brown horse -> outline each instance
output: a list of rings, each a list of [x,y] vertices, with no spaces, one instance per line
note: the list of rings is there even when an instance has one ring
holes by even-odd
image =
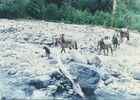
[[[127,28],[119,28],[121,29],[116,29],[116,31],[120,32],[121,40],[122,43],[125,36],[127,38],[127,42],[130,38],[129,39],[130,35],[129,32]]]
[[[64,51],[66,54],[65,48],[73,49],[71,48],[77,49],[77,41],[73,41],[72,39],[67,41],[66,39],[65,41],[63,37],[59,38],[56,38],[55,45],[56,47],[59,43],[62,48],[61,53]]]
[[[108,57],[109,47],[111,51],[111,54],[113,54],[112,43],[111,42],[106,44],[104,42],[105,38],[102,38],[99,42],[98,40],[97,49],[100,45],[100,48],[98,54],[100,54],[101,50],[104,50],[104,56],[105,54],[105,50],[107,50],[107,54],[106,54]]]

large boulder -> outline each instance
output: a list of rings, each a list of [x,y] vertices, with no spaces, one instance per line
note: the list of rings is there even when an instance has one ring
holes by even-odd
[[[80,85],[83,91],[86,95],[93,95],[94,93],[94,91],[97,87],[100,80],[100,75],[97,69],[94,67],[88,65],[76,63],[74,63],[70,65],[70,70],[71,74],[75,77],[75,81],[77,81]]]

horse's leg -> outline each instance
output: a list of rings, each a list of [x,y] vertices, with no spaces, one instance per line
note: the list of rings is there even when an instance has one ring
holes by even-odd
[[[66,52],[64,47],[64,49],[65,54]]]
[[[62,47],[61,53],[64,51],[66,53],[65,49],[66,48]]]
[[[105,55],[105,48],[104,50],[104,57]]]
[[[113,50],[116,50],[116,43],[113,43]]]
[[[120,48],[120,44],[118,42],[118,50]]]
[[[117,45],[119,44],[116,44],[116,48],[117,50]]]
[[[64,49],[62,47],[61,53],[62,53]]]
[[[106,51],[107,49],[107,54],[106,55],[108,56],[109,49],[107,47]]]
[[[101,47],[98,53],[99,54],[100,54],[101,50]]]
[[[121,37],[121,44],[123,42],[123,38],[125,37]]]
[[[109,47],[111,51],[111,54],[113,54],[113,50],[111,44]]]
[[[129,34],[127,37],[127,41],[129,41]]]
[[[76,40],[75,42],[75,49],[77,50],[78,49]]]

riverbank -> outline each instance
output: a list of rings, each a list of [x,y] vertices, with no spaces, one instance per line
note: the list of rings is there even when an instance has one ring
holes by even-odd
[[[55,55],[55,50],[59,52],[62,51],[60,47],[49,46],[44,44],[49,43],[52,42],[55,37],[61,34],[65,34],[66,35],[71,36],[77,41],[78,45],[78,51],[66,49],[67,53],[60,54],[60,58],[65,65],[69,65],[72,63],[78,63],[88,65],[93,68],[96,68],[101,77],[98,85],[94,92],[97,98],[113,97],[128,98],[132,97],[137,99],[140,98],[140,70],[139,65],[140,67],[140,61],[139,57],[140,53],[140,35],[130,31],[130,41],[126,42],[126,40],[120,45],[120,49],[115,50],[112,56],[109,51],[109,56],[103,56],[103,52],[101,55],[97,55],[96,46],[97,48],[97,41],[101,38],[106,35],[112,36],[115,30],[111,29],[106,29],[101,27],[85,25],[66,24],[62,23],[56,23],[41,21],[22,20],[20,21],[1,19],[0,26],[0,46],[1,50],[0,57],[0,70],[2,73],[3,79],[2,76],[0,81],[2,85],[0,89],[3,92],[0,92],[0,97],[7,97],[7,95],[14,98],[18,93],[22,94],[19,96],[26,98],[54,98],[52,91],[56,92],[56,85],[47,86],[53,83],[52,82],[57,83],[56,79],[50,82],[51,78],[52,73],[59,72],[59,65],[54,57]],[[31,80],[41,80],[43,88],[38,89],[33,86],[28,87]],[[47,59],[45,56],[45,52],[42,48],[45,46],[49,47],[51,51],[51,57],[54,59]],[[64,92],[62,97],[68,98],[70,94],[68,95]],[[70,89],[67,91],[73,91],[73,90],[70,84]],[[7,88],[7,93],[5,94],[4,88]],[[69,92],[74,96],[75,92]],[[71,62],[70,59],[74,59],[74,62]],[[50,89],[50,92],[48,94],[47,89]],[[41,44],[39,43],[45,43]]]

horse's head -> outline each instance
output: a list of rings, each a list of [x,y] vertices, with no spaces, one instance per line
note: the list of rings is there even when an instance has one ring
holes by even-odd
[[[121,32],[121,29],[120,28],[116,28],[115,31],[117,32]]]

